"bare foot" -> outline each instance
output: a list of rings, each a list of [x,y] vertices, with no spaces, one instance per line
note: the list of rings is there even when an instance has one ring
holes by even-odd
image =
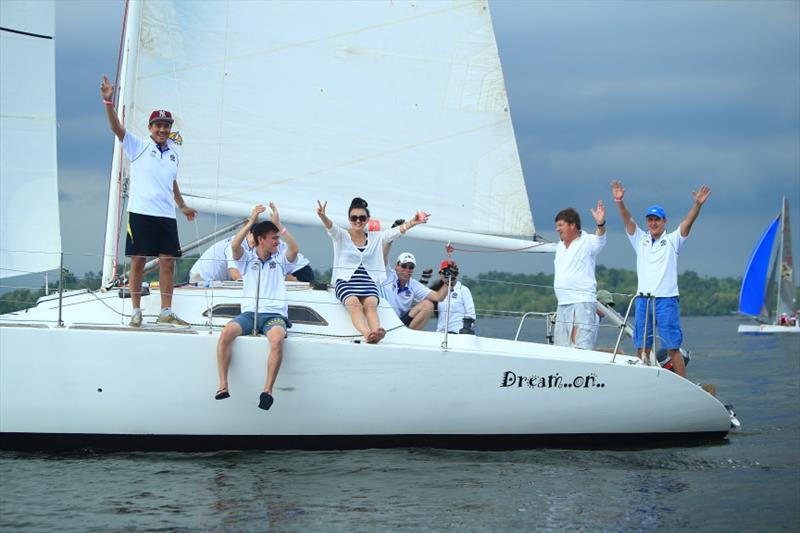
[[[384,328],[378,328],[376,331],[376,343],[381,341],[385,336],[386,332]]]
[[[374,344],[378,342],[378,332],[377,330],[375,331],[370,331],[370,332],[365,338],[367,343]]]

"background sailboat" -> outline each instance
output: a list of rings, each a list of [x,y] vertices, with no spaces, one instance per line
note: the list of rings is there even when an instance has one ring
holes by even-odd
[[[749,260],[742,283],[738,312],[758,318],[760,325],[739,325],[738,333],[800,333],[798,321],[793,268],[788,200],[784,196],[781,212],[770,224],[760,238]]]

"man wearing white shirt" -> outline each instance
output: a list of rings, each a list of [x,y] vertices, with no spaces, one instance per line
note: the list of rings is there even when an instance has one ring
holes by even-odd
[[[455,261],[448,259],[441,263],[439,272],[440,278],[439,282],[444,286],[445,293],[443,299],[438,305],[438,313],[437,332],[444,332],[466,334],[474,334],[473,328],[476,318],[476,311],[470,289],[457,280],[459,270]],[[449,286],[449,294],[446,292]]]
[[[616,202],[630,242],[637,255],[638,298],[636,304],[636,318],[634,330],[634,345],[640,357],[644,349],[649,349],[653,342],[653,333],[651,329],[652,311],[646,312],[649,295],[655,298],[655,318],[662,347],[667,349],[676,373],[685,377],[685,363],[680,351],[683,338],[680,320],[677,259],[681,249],[701,209],[711,192],[710,188],[703,184],[697,192],[692,192],[694,203],[676,231],[666,233],[667,216],[664,209],[657,205],[651,206],[645,213],[648,231],[644,231],[638,227],[623,201],[625,190],[619,180],[612,183],[612,193]],[[645,325],[645,314],[649,316]]]
[[[298,250],[297,243],[285,227],[281,226],[276,205],[270,203],[272,221],[257,223],[258,216],[266,210],[262,204],[253,208],[249,222],[233,238],[231,244],[234,259],[244,279],[242,313],[225,325],[218,340],[217,351],[219,386],[214,398],[220,400],[229,398],[228,373],[231,357],[231,350],[234,340],[240,336],[249,334],[253,331],[266,335],[269,342],[269,354],[267,363],[266,384],[259,398],[259,408],[268,410],[273,402],[272,390],[282,361],[283,342],[289,328],[288,307],[284,277],[294,264]],[[252,233],[255,243],[253,250],[245,250],[242,245],[248,232]],[[287,248],[285,252],[278,250],[281,237],[286,240]]]
[[[399,255],[393,268],[387,264],[386,269],[387,278],[382,286],[384,297],[394,310],[403,323],[410,329],[421,330],[433,314],[434,302],[440,302],[446,294],[446,288],[443,284],[441,289],[435,292],[411,277],[417,262],[414,255],[408,252],[404,252]]]
[[[205,251],[198,259],[192,267],[189,274],[189,283],[198,283],[214,281],[224,281],[241,278],[239,271],[235,267],[229,266],[233,259],[231,244],[233,237],[229,237],[214,244]]]
[[[111,129],[122,144],[122,148],[130,162],[130,184],[128,206],[128,221],[126,245],[126,256],[130,257],[131,265],[129,283],[133,308],[129,325],[133,327],[142,327],[141,290],[144,267],[148,256],[159,256],[159,285],[161,300],[161,312],[157,320],[158,324],[189,325],[171,310],[174,281],[174,270],[176,258],[181,256],[175,213],[175,204],[189,221],[194,220],[197,211],[185,205],[177,181],[179,159],[173,141],[169,139],[173,118],[168,110],[156,110],[151,113],[148,126],[150,136],[144,140],[126,130],[119,121],[113,102],[114,87],[104,75],[100,89]]]
[[[554,288],[558,303],[554,340],[555,345],[590,350],[594,348],[596,325],[596,257],[606,244],[605,209],[602,201],[598,201],[597,206],[591,211],[596,223],[596,234],[590,234],[582,230],[580,216],[574,208],[563,209],[555,217],[556,230],[559,235],[560,240],[556,247],[554,262]]]

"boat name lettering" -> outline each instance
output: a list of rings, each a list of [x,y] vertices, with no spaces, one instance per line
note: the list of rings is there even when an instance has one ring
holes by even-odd
[[[544,376],[534,375],[518,375],[511,371],[506,371],[502,377],[500,387],[507,388],[515,387],[518,388],[526,387],[534,389],[575,389],[598,388],[604,388],[606,384],[598,382],[597,375],[594,373],[583,376],[577,376],[573,378],[565,377],[557,373]]]

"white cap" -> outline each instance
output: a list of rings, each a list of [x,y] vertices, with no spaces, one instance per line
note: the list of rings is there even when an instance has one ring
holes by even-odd
[[[399,255],[397,259],[397,263],[413,263],[415,266],[417,262],[415,257],[412,253],[404,252]]]

